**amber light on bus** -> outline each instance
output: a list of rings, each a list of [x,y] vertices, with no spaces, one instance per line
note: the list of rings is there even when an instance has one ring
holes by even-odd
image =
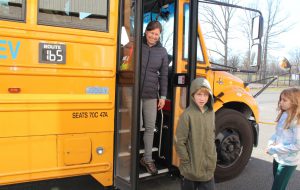
[[[8,92],[11,93],[20,93],[21,91],[21,89],[19,88],[8,88]]]

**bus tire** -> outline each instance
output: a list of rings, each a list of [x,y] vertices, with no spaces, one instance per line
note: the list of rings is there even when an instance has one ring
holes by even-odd
[[[216,139],[215,139],[217,154],[218,154],[217,165],[215,173],[215,178],[216,182],[220,182],[228,180],[233,178],[239,175],[243,170],[247,164],[251,156],[253,145],[254,140],[253,133],[250,122],[239,112],[231,109],[222,109],[216,113]]]

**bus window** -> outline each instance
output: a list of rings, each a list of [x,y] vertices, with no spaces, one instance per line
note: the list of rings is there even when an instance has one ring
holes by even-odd
[[[183,41],[184,49],[183,56],[184,59],[188,59],[188,52],[189,30],[189,5],[187,2],[184,6],[184,32]],[[199,36],[197,36],[197,61],[200,61],[200,63],[204,63],[204,60],[203,55],[201,50]]]
[[[4,19],[20,21],[24,21],[25,15],[25,0],[0,0],[0,19]]]
[[[65,1],[51,0],[39,0],[38,20],[38,24],[44,25],[57,26],[90,30],[103,31],[108,31],[108,0],[69,0]]]

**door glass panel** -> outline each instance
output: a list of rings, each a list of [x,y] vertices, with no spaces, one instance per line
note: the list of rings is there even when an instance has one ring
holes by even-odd
[[[117,110],[118,108],[117,117],[117,152],[116,169],[115,176],[125,181],[125,183],[131,183],[131,177],[130,179],[131,169],[131,162],[132,158],[131,151],[131,144],[132,128],[133,124],[132,121],[133,105],[134,75],[135,77],[134,68],[135,62],[134,58],[135,50],[134,44],[135,46],[134,19],[134,0],[123,0],[123,13],[121,21],[120,57],[118,69],[119,76],[118,79],[118,83]]]
[[[206,3],[205,1],[200,1],[198,11],[199,14],[198,21],[202,27],[201,28],[205,42],[207,50],[208,57],[211,63],[213,63],[230,66],[235,68],[246,69],[250,69],[251,58],[250,54],[251,50],[251,45],[253,41],[251,37],[252,31],[251,33],[252,18],[259,15],[259,13],[252,11],[244,9],[239,9],[235,7],[229,7],[221,5],[216,6],[215,4]],[[213,67],[217,67],[215,64]]]
[[[119,113],[118,122],[118,130],[117,128],[119,139],[118,137],[118,142],[117,146],[118,148],[117,152],[119,153],[115,156],[117,156],[116,175],[129,182],[130,180],[131,157],[131,137],[132,115],[132,99],[133,87],[127,86],[121,86],[123,87],[119,87],[118,92],[119,96],[118,98],[120,102],[119,104],[118,115]]]
[[[186,3],[184,5],[184,36],[183,34],[184,48],[183,57],[184,59],[188,59],[188,51],[189,29],[189,5],[190,4]],[[200,45],[200,40],[198,35],[197,38],[197,61],[201,62],[199,63],[204,63],[204,57],[203,59],[202,49]]]

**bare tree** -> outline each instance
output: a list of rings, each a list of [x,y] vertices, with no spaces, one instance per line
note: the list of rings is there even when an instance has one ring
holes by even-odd
[[[291,74],[292,72],[294,77],[295,76],[294,80],[298,80],[297,85],[300,85],[300,48],[298,48],[289,53],[291,58],[289,59],[291,60],[289,60],[292,66],[291,70]]]
[[[281,5],[281,0],[267,0],[267,10],[265,18],[265,24],[263,42],[262,44],[263,48],[263,54],[262,59],[263,57],[262,65],[260,68],[260,73],[259,75],[260,79],[264,78],[266,77],[266,73],[268,58],[268,50],[278,48],[278,36],[285,32],[289,31],[291,29],[292,25],[293,24],[288,24],[287,20],[289,16],[285,14],[284,15],[280,14],[281,8],[280,3]]]
[[[293,73],[300,74],[299,72],[300,70],[300,48],[298,48],[296,49],[290,53],[291,57],[290,63],[292,64],[293,68]]]
[[[270,55],[268,59],[269,59],[266,71],[266,74],[272,76],[276,76],[284,73],[285,72],[281,69],[280,68],[278,62],[278,58],[271,55]]]
[[[213,49],[208,49],[211,51],[221,56],[224,61],[224,65],[228,66],[228,50],[229,52],[228,46],[229,36],[230,22],[234,14],[235,8],[220,6],[221,17],[219,14],[217,15],[215,10],[208,6],[204,6],[205,11],[202,15],[205,19],[207,23],[211,25],[213,31],[206,33],[207,38],[213,39],[219,42],[223,45],[223,49],[219,49],[218,45]],[[221,0],[219,1],[233,4],[237,4],[239,2],[235,0]]]
[[[240,61],[240,59],[238,55],[235,55],[231,56],[228,60],[228,65],[235,68],[238,68]]]

